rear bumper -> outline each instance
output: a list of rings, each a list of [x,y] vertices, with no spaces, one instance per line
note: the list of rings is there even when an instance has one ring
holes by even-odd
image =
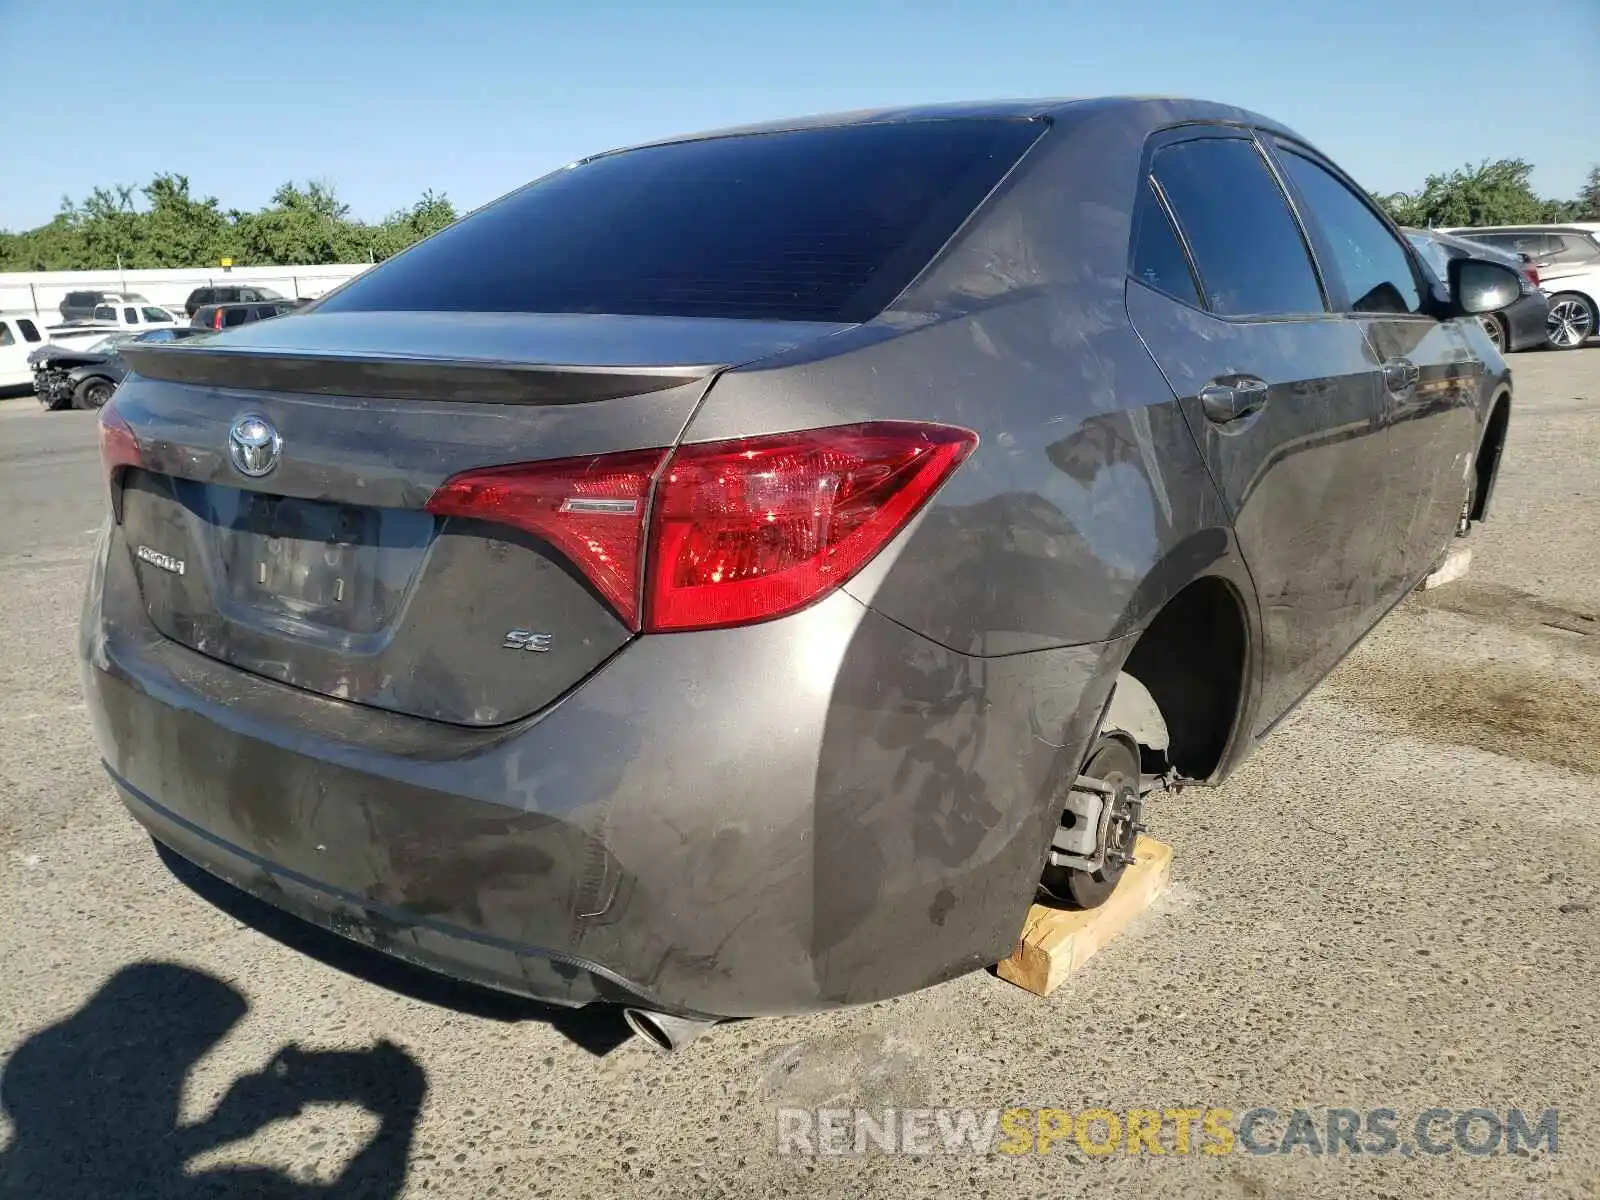
[[[1541,292],[1523,297],[1500,312],[1509,327],[1508,350],[1515,351],[1536,348],[1545,344],[1547,337],[1548,296]]]
[[[143,794],[107,768],[127,809],[156,840],[221,880],[300,919],[397,958],[473,984],[571,1007],[603,999],[654,1008],[670,1007],[597,964],[424,918],[416,913],[338,889],[281,866],[222,839]]]
[[[995,961],[1008,953],[1023,919],[1057,812],[1052,802],[1092,733],[1127,645],[1120,641],[983,660],[955,654],[889,621],[842,592],[791,618],[742,629],[639,639],[560,702],[530,720],[482,730],[445,725],[337,701],[241,672],[159,637],[139,604],[126,549],[113,526],[97,555],[82,627],[85,688],[102,755],[133,815],[178,854],[271,903],[344,935],[456,977],[566,1005],[613,999],[691,1015],[747,1016],[865,1002],[919,988]]]

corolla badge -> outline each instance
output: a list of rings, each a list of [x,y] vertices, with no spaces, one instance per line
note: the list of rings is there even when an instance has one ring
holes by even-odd
[[[236,420],[229,431],[228,440],[229,454],[234,467],[244,475],[258,477],[268,475],[277,465],[282,452],[283,438],[266,418],[256,414],[247,414]]]

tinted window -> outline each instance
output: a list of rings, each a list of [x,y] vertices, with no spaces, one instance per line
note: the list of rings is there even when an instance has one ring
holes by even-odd
[[[214,297],[210,288],[203,288],[195,291],[190,297],[188,302],[190,306],[197,308],[214,302]]]
[[[1350,311],[1358,313],[1407,314],[1421,311],[1421,294],[1407,253],[1385,224],[1359,196],[1324,167],[1294,152],[1282,154],[1284,170],[1305,207],[1303,215],[1320,228],[1335,266],[1343,281]]]
[[[19,319],[16,323],[25,341],[32,343],[41,340],[40,334],[32,321],[25,319]]]
[[[138,311],[132,307],[126,307],[122,310],[124,321],[129,324],[138,324],[140,319]]]
[[[99,306],[94,309],[92,314],[93,320],[114,321],[117,319],[116,308],[109,306]]]
[[[1537,258],[1545,257],[1550,247],[1550,239],[1545,235],[1534,233],[1506,233],[1504,234],[1485,235],[1477,240],[1492,240],[1492,244],[1498,245],[1505,249]]]
[[[0,346],[10,346],[15,344],[15,339],[8,324],[4,322],[0,322]]]
[[[250,310],[242,308],[225,310],[223,317],[224,327],[232,327],[247,322]]]
[[[870,318],[910,282],[1042,130],[1026,121],[961,119],[860,125],[705,139],[614,154],[559,171],[511,195],[358,277],[323,306],[324,311],[398,310],[572,312],[852,321]]]
[[[1253,143],[1238,139],[1206,139],[1167,146],[1155,156],[1153,172],[1164,190],[1192,252],[1208,304],[1216,312],[1231,315],[1301,314],[1325,311],[1312,263],[1285,197]]]
[[[1565,264],[1580,264],[1593,262],[1600,259],[1600,246],[1594,239],[1582,234],[1567,234],[1556,236],[1555,241],[1559,243],[1552,255],[1553,260]]]
[[[1201,303],[1188,262],[1168,217],[1151,184],[1147,180],[1135,219],[1136,227],[1132,268],[1133,276],[1141,282],[1198,308]]]

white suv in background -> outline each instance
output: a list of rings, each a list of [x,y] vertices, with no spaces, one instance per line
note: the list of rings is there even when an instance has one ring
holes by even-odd
[[[1548,346],[1557,349],[1575,349],[1600,329],[1600,223],[1569,223],[1557,225],[1534,225],[1449,229],[1445,232],[1510,251],[1528,255],[1538,273],[1540,284],[1550,295]]]

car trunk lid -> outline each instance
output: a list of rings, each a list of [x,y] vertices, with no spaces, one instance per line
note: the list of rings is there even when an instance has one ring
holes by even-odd
[[[446,479],[483,466],[556,460],[673,446],[717,370],[790,349],[846,327],[832,324],[688,318],[439,314],[311,314],[250,326],[214,343],[135,348],[114,409],[138,441],[138,465],[123,472],[117,501],[145,608],[160,633],[211,657],[294,686],[406,714],[467,725],[493,725],[528,716],[557,699],[628,642],[633,629],[569,560],[537,536],[492,521],[433,515],[425,507]],[[275,465],[253,477],[261,458],[230,454],[230,430],[253,416],[280,438]]]

